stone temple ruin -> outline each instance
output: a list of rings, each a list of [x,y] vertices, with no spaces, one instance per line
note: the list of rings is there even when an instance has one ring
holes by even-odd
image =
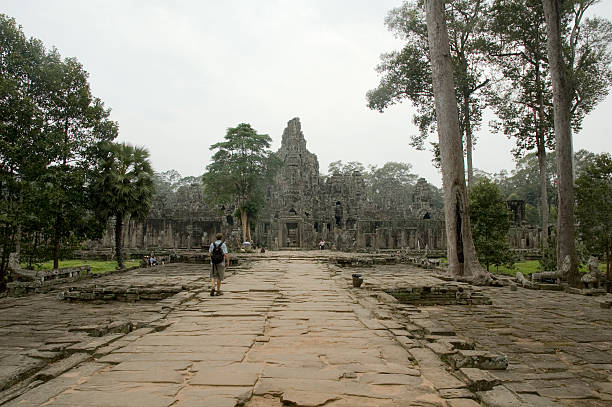
[[[267,188],[265,205],[258,218],[252,234],[254,244],[272,249],[317,248],[321,238],[327,242],[328,247],[348,251],[365,251],[382,249],[445,250],[446,242],[443,211],[432,204],[432,186],[423,178],[419,179],[411,192],[395,189],[374,199],[368,191],[361,173],[320,175],[317,156],[308,150],[299,117],[289,121],[283,133],[281,146],[277,153],[284,164],[271,185]],[[202,188],[198,183],[177,191],[178,196],[174,204],[157,203],[146,222],[131,221],[124,229],[125,248],[134,253],[150,250],[175,249],[197,250],[207,246],[217,232],[223,232],[232,246],[238,247],[241,242],[239,221],[234,218],[234,207],[211,207],[205,204]],[[524,216],[524,206],[514,201],[510,207],[514,214],[515,224],[510,236],[511,246],[522,249],[537,248],[538,231],[519,226]],[[114,237],[111,226],[104,238],[90,247],[96,251],[113,247]]]
[[[255,232],[260,243],[272,248],[314,248],[322,238],[340,250],[418,248],[443,249],[445,244],[443,213],[432,208],[429,187],[424,178],[418,181],[412,201],[408,202],[386,202],[387,207],[380,207],[380,202],[375,202],[366,196],[366,189],[362,174],[355,172],[349,175],[334,175],[323,177],[319,175],[319,165],[316,155],[308,151],[299,119],[294,117],[288,124],[282,135],[282,142],[278,154],[284,164],[276,178],[276,182],[268,188],[265,207],[259,218]]]

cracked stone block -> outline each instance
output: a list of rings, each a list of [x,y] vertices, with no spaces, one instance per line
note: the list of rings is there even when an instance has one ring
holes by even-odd
[[[467,383],[469,389],[475,392],[480,391],[487,391],[492,389],[496,386],[500,384],[500,381],[487,371],[475,368],[461,368],[456,374],[462,380]]]
[[[508,365],[508,360],[507,356],[494,354],[487,351],[473,350],[459,350],[456,354],[450,356],[449,360],[452,368],[456,370],[465,367],[469,367],[490,370],[505,370]]]
[[[36,360],[36,362],[31,364],[12,366],[14,365],[3,365],[0,371],[0,391],[7,389],[13,385],[42,367],[45,366],[46,362],[40,360]]]
[[[50,366],[36,374],[35,379],[42,380],[46,381],[58,376],[63,373],[72,368],[86,361],[92,357],[88,354],[84,353],[74,353],[68,357],[52,364]]]
[[[125,335],[120,333],[116,334],[107,335],[95,339],[90,341],[84,341],[73,345],[65,349],[69,352],[82,352],[93,353],[97,349],[101,347],[105,346],[109,344],[120,337]]]
[[[478,392],[476,393],[481,402],[488,407],[525,407],[525,403],[515,394],[505,387],[503,386],[497,386],[491,390],[482,392]]]
[[[531,407],[562,407],[563,405],[547,398],[542,397],[534,394],[521,394],[520,397]]]
[[[281,397],[282,404],[304,407],[312,407],[321,406],[331,401],[338,400],[341,398],[336,395],[330,394],[296,390],[292,390],[284,391]]]
[[[440,356],[445,358],[457,352],[453,347],[453,346],[448,343],[442,342],[433,342],[429,343],[426,343],[425,346]]]
[[[61,353],[56,351],[42,351],[38,349],[33,350],[29,351],[24,355],[34,358],[39,359],[43,359],[49,361],[54,361],[61,357]]]
[[[453,347],[458,350],[475,350],[475,344],[473,340],[459,337],[455,336],[448,336],[444,337],[436,336],[431,336],[428,338],[436,338],[435,341],[449,344]]]
[[[132,323],[129,321],[115,321],[113,322],[107,326],[107,332],[110,333],[121,333],[125,334],[129,333],[132,329]]]
[[[448,400],[447,403],[449,407],[480,407],[480,404],[471,399],[451,399],[453,400]]]
[[[477,397],[472,392],[465,388],[454,388],[452,389],[440,389],[439,392],[440,396],[446,399],[466,399],[473,398]]]

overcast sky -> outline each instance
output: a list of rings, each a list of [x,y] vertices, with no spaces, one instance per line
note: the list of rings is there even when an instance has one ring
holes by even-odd
[[[431,164],[431,153],[415,151],[408,144],[409,136],[416,132],[412,119],[413,108],[407,102],[389,109],[383,114],[367,109],[365,93],[379,84],[375,69],[381,53],[401,48],[401,43],[386,30],[384,18],[389,10],[400,5],[402,0],[300,0],[150,1],[106,0],[102,1],[2,0],[1,12],[15,18],[26,34],[41,39],[48,47],[56,46],[64,57],[75,56],[89,73],[93,93],[112,109],[112,119],[119,122],[119,140],[148,147],[155,171],[175,169],[185,176],[202,174],[211,157],[210,145],[222,140],[227,128],[243,122],[249,123],[260,133],[272,136],[274,150],[278,149],[283,130],[290,119],[300,117],[309,150],[318,156],[321,172],[325,173],[330,161],[354,161],[381,166],[389,160],[411,163],[415,172],[439,186],[442,176]],[[612,152],[612,138],[609,131],[612,100],[610,96],[585,120],[582,133],[575,135],[574,148],[600,152]],[[514,168],[510,151],[514,144],[503,136],[491,134],[484,122],[474,154],[474,166],[488,172]],[[592,13],[612,19],[612,1],[604,0],[593,8]]]

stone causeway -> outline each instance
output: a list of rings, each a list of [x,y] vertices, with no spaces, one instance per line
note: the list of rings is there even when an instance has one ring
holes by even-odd
[[[272,252],[261,255],[244,255],[228,271],[221,296],[211,296],[207,265],[176,263],[65,283],[51,290],[20,297],[0,297],[0,406],[144,406],[148,407],[229,406],[374,406],[499,407],[612,406],[612,313],[602,305],[610,302],[611,294],[595,297],[556,291],[531,290],[509,285],[494,287],[475,287],[442,279],[436,270],[385,261],[379,262],[328,251]],[[351,284],[353,273],[361,274],[364,283],[358,289]]]

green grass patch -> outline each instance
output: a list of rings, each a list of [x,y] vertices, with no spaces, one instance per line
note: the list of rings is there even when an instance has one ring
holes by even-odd
[[[502,265],[498,267],[494,265],[490,266],[490,272],[495,274],[499,274],[508,275],[514,277],[517,271],[518,273],[519,271],[525,275],[536,272],[539,265],[539,260],[526,260],[528,261],[518,262],[514,263],[514,267],[510,268]]]
[[[59,262],[59,268],[75,267],[79,266],[88,265],[90,266],[90,272],[94,274],[100,274],[115,270],[117,266],[117,261],[81,260],[64,260]],[[51,260],[46,262],[34,264],[34,270],[49,270],[53,269],[53,261]],[[124,265],[126,268],[139,265],[141,261],[135,260],[125,260]],[[26,268],[28,264],[21,264],[21,268]]]
[[[528,260],[526,261],[518,262],[514,263],[514,267],[510,268],[503,266],[495,267],[497,266],[490,266],[490,272],[497,274],[502,274],[511,276],[515,276],[516,272],[520,271],[525,275],[542,271],[538,270],[539,264],[539,260]],[[599,267],[600,272],[605,273],[606,271],[606,263],[600,263],[598,269]],[[583,264],[579,267],[579,272],[584,273],[588,272],[587,266]],[[546,270],[549,271],[555,271],[553,270]]]

